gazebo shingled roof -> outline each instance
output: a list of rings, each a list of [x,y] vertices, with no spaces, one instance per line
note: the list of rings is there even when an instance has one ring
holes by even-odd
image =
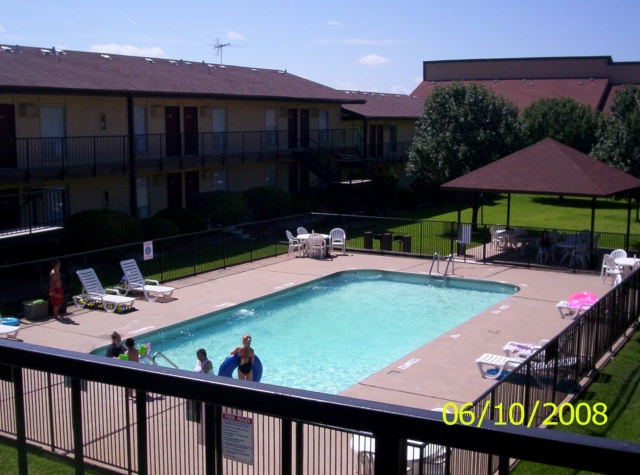
[[[615,168],[548,137],[544,140],[442,185],[441,189],[453,191],[468,191],[525,194],[557,195],[594,197],[605,197],[640,188],[640,179]]]

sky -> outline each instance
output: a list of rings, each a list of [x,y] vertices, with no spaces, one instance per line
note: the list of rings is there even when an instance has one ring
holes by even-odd
[[[423,61],[496,58],[577,56],[611,56],[615,62],[640,61],[640,1],[634,0],[535,0],[454,0],[434,2],[429,0],[364,1],[356,0],[259,0],[192,0],[181,2],[134,0],[83,1],[73,0],[3,0],[0,4],[0,44],[30,46],[162,58],[212,62],[257,68],[280,69],[333,88],[402,94],[410,94],[422,79]],[[230,44],[217,50],[216,44]]]

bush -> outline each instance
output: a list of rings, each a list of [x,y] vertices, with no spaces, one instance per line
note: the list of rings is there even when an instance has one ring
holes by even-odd
[[[396,198],[394,205],[394,208],[398,210],[409,210],[414,208],[418,206],[420,200],[417,194],[413,191],[409,189],[405,188],[398,188]]]
[[[373,187],[373,197],[374,205],[387,207],[395,201],[398,190],[398,185],[399,181],[396,175],[391,173],[385,173],[381,174],[377,174],[372,176],[371,186]]]
[[[180,229],[175,223],[166,219],[158,217],[154,217],[150,218],[145,218],[140,220],[140,224],[143,232],[144,239],[149,240],[160,239],[179,235],[181,234]]]
[[[211,192],[200,193],[192,197],[191,210],[198,213],[209,221],[210,225],[215,226],[227,226],[237,224],[248,212],[248,207],[244,198],[241,193],[226,191],[215,191]]]
[[[247,190],[244,193],[250,211],[256,220],[263,220],[281,217],[290,214],[291,204],[291,200],[290,195],[277,186],[264,186]]]
[[[171,221],[179,228],[181,233],[185,234],[207,230],[206,221],[199,213],[182,208],[166,208],[153,215],[157,218],[162,218]]]
[[[78,252],[112,247],[142,241],[143,237],[142,229],[139,221],[124,212],[107,208],[82,211],[71,216],[67,219],[66,228],[66,233],[71,252]]]

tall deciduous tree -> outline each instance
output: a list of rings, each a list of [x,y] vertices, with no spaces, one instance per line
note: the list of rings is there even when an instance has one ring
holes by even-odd
[[[618,91],[611,106],[611,115],[602,120],[597,135],[597,142],[591,152],[592,156],[619,169],[640,178],[640,89],[634,86],[626,86]],[[640,205],[640,197],[635,196],[636,205]],[[638,220],[638,208],[636,208],[636,220]]]
[[[545,98],[537,100],[525,108],[520,117],[525,135],[527,145],[535,144],[547,138],[551,138],[586,154],[590,153],[597,140],[596,136],[598,128],[598,113],[592,110],[590,106],[578,102],[568,97],[562,98]]]
[[[517,106],[475,82],[465,86],[462,82],[454,82],[447,86],[436,87],[426,100],[423,114],[417,123],[416,132],[409,154],[407,169],[408,174],[417,178],[431,187],[436,187],[510,154],[519,149],[522,143],[521,125],[518,120]],[[472,222],[476,224],[479,201],[474,193]]]

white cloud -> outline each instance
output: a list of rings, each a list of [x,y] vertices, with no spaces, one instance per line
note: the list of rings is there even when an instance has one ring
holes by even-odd
[[[405,87],[401,86],[392,86],[390,92],[394,94],[406,94],[406,95],[410,94],[411,90]]]
[[[359,90],[359,87],[354,83],[339,80],[335,80],[334,83],[335,84],[337,89],[342,89],[351,91],[358,90]]]
[[[227,34],[227,36],[229,39],[236,40],[240,40],[244,39],[244,36],[236,32],[230,30]]]
[[[327,23],[329,25],[334,26],[338,26],[342,27],[345,26],[341,23],[337,21],[332,20],[328,20]]]
[[[314,40],[313,44],[322,45],[353,45],[376,46],[380,46],[397,45],[406,44],[406,42],[401,40],[390,40],[386,39],[382,40],[375,40],[352,38],[346,38],[344,39],[322,39]]]
[[[358,63],[367,66],[371,68],[384,65],[390,62],[387,58],[374,54],[369,55],[363,56],[358,59]]]
[[[0,32],[6,32],[6,30],[1,24],[0,27]]]
[[[132,45],[120,45],[111,43],[113,44],[100,44],[92,45],[89,49],[90,51],[95,52],[111,54],[118,54],[134,56],[154,57],[159,58],[164,58],[167,56],[160,47],[139,47]]]

